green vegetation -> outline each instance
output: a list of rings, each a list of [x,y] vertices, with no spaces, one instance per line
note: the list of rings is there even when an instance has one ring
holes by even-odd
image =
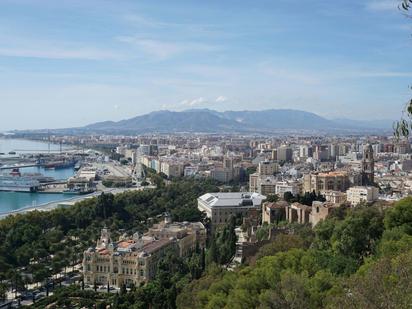
[[[320,194],[316,194],[315,190],[312,192],[307,192],[303,195],[298,194],[295,196],[290,192],[285,192],[284,196],[284,200],[288,202],[289,203],[293,203],[297,202],[305,205],[312,206],[312,202],[315,201],[319,201],[324,202],[325,200],[324,196]]]
[[[41,300],[31,307],[36,308],[43,308],[47,307],[50,309],[73,308],[79,308],[83,306],[87,308],[93,308],[93,304],[100,308],[106,308],[107,305],[111,305],[115,308],[120,309],[125,309],[134,308],[138,309],[151,308],[176,308],[175,302],[177,294],[181,291],[182,287],[186,285],[191,281],[199,278],[203,272],[205,267],[203,250],[199,249],[189,257],[185,258],[180,258],[172,252],[167,253],[165,257],[159,262],[156,279],[140,287],[132,287],[129,292],[125,288],[121,289],[120,293],[110,294],[102,292],[82,291],[79,287],[75,286],[59,289],[56,294],[51,297]]]
[[[266,201],[269,202],[277,202],[279,200],[279,196],[276,194],[271,194],[267,196]]]
[[[202,213],[197,210],[197,197],[208,191],[218,190],[211,182],[190,179],[175,181],[166,186],[162,183],[158,183],[160,188],[126,192],[115,196],[111,194],[102,194],[98,197],[80,202],[72,207],[44,212],[34,211],[7,217],[0,221],[0,282],[15,287],[19,290],[24,290],[27,283],[34,282],[42,282],[56,274],[66,270],[68,266],[81,262],[83,251],[96,241],[102,227],[106,226],[115,232],[121,230],[131,233],[137,231],[142,232],[155,221],[157,216],[165,212],[170,212],[174,221],[198,221],[203,219]],[[24,274],[33,274],[32,278]]]
[[[229,263],[235,253],[236,247],[236,240],[237,240],[235,232],[236,223],[236,219],[233,215],[227,225],[225,225],[223,229],[215,231],[211,236],[209,248],[207,256],[207,264],[209,265],[215,263],[222,265]]]
[[[190,283],[177,298],[177,308],[407,308],[412,302],[412,287],[409,282],[412,271],[412,198],[408,198],[397,203],[396,207],[386,211],[377,207],[361,207],[354,209],[341,209],[314,229],[312,236],[305,237],[304,229],[289,235],[278,234],[273,243],[264,246],[258,251],[256,264],[242,268],[234,272],[215,267],[208,270],[203,277]]]
[[[238,223],[234,217],[209,239],[209,248],[205,252],[199,249],[187,258],[180,258],[172,254],[167,254],[160,264],[156,279],[145,285],[114,293],[83,291],[77,286],[58,288],[53,296],[38,301],[32,308],[105,308],[109,306],[113,308],[355,308],[406,308],[411,302],[412,288],[409,281],[412,271],[412,198],[407,198],[397,203],[395,207],[385,210],[377,206],[363,206],[352,209],[343,207],[336,209],[328,219],[318,224],[313,231],[308,225],[289,224],[281,222],[275,226],[277,235],[273,241],[261,247],[251,265],[241,267],[234,271],[226,270],[225,265],[229,263],[235,251],[236,239],[234,229]],[[196,207],[196,198],[205,192],[218,190],[212,182],[180,179],[172,180],[167,186],[159,176],[159,188],[117,195],[105,194],[66,209],[59,209],[49,212],[33,212],[22,215],[12,216],[0,221],[0,297],[4,294],[5,284],[12,285],[22,290],[29,280],[23,274],[32,273],[35,281],[43,281],[68,266],[79,262],[82,251],[95,241],[102,227],[106,226],[115,231],[123,229],[127,232],[144,231],[162,212],[169,211],[177,221],[195,221],[204,219]]]

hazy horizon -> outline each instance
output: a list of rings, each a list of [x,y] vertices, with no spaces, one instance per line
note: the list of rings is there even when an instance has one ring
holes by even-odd
[[[398,9],[396,0],[352,0],[341,2],[307,1],[303,4],[286,1],[191,1],[130,1],[61,1],[5,0],[0,5],[0,69],[1,73],[0,100],[3,113],[0,130],[55,128],[75,127],[108,120],[116,121],[164,109],[178,111],[190,108],[208,108],[220,111],[230,110],[296,109],[315,113],[328,119],[345,118],[360,120],[398,119],[410,93],[409,86],[412,73],[405,64],[406,52],[410,46],[411,26]]]
[[[166,109],[161,109],[149,112],[144,114],[132,116],[125,118],[115,120],[109,119],[105,119],[94,121],[96,122],[82,124],[78,126],[71,126],[65,127],[61,126],[53,127],[49,127],[45,126],[37,128],[23,128],[19,129],[13,128],[0,130],[0,133],[3,133],[22,130],[24,131],[26,130],[49,129],[53,130],[54,129],[60,129],[80,127],[103,122],[110,121],[118,122],[119,121],[126,120],[156,112],[183,112],[197,110],[206,110],[204,109],[220,112],[227,112],[231,111],[238,112],[247,111],[245,112],[252,111],[279,110],[291,110],[301,112],[306,112],[313,113],[309,111],[300,110],[296,109],[283,108],[254,110],[250,109],[228,110],[221,110],[205,108],[190,108],[188,109],[178,111]],[[384,118],[374,119],[360,119],[344,117],[325,117],[316,113],[315,114],[329,120],[336,121],[334,120],[364,121],[389,122],[396,121],[397,119]]]

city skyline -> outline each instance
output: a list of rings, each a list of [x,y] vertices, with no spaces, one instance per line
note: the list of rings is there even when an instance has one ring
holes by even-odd
[[[206,4],[193,1],[159,2],[157,6],[148,1],[123,1],[119,4],[112,1],[67,1],[57,2],[2,1],[0,13],[0,68],[1,74],[0,99],[2,108],[15,117],[2,117],[0,130],[75,127],[101,121],[126,119],[158,110],[172,110],[179,111],[191,108],[208,108],[220,111],[229,110],[254,110],[288,108],[309,111],[328,118],[377,119],[398,119],[410,94],[408,88],[412,72],[404,65],[405,51],[409,46],[411,27],[398,9],[396,1],[347,1],[343,3],[326,3],[322,1],[308,1],[291,5],[289,1],[241,1],[210,1]]]

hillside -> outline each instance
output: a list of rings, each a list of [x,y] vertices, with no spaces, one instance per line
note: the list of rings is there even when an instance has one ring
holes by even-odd
[[[166,110],[158,111],[124,120],[116,122],[112,121],[107,121],[91,124],[84,127],[57,130],[61,132],[104,133],[123,133],[127,134],[152,133],[183,132],[216,133],[232,133],[236,132],[251,133],[255,132],[266,133],[275,132],[281,130],[298,130],[315,131],[336,132],[343,131],[348,132],[353,131],[378,130],[391,129],[390,125],[385,126],[383,122],[365,122],[362,126],[362,122],[349,120],[330,120],[313,113],[304,111],[287,109],[273,109],[258,111],[228,111],[222,112],[206,109],[192,109],[179,112]]]

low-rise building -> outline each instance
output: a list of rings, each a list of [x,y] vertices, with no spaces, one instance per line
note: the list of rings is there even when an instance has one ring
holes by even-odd
[[[257,191],[259,194],[266,195],[271,195],[276,194],[276,189],[277,181],[275,177],[273,176],[262,176],[258,178],[257,183]]]
[[[137,286],[154,278],[157,270],[158,263],[167,250],[171,250],[180,256],[185,256],[194,251],[196,247],[204,248],[206,239],[206,230],[202,223],[190,223],[186,222],[180,223],[172,223],[167,216],[165,221],[155,225],[142,237],[137,232],[131,237],[122,236],[118,241],[112,241],[110,233],[108,229],[103,229],[95,247],[92,247],[86,250],[83,255],[83,271],[85,284],[94,285],[108,285],[117,287],[134,285]]]
[[[346,202],[346,193],[339,191],[328,190],[326,191],[322,191],[321,193],[325,198],[326,202],[329,202],[335,204],[341,204],[345,202]]]
[[[262,201],[267,198],[259,193],[239,192],[219,192],[217,193],[207,193],[198,198],[198,209],[206,213],[206,216],[211,219],[212,228],[225,224],[229,220],[231,216],[235,216],[239,214],[245,215],[249,209],[254,208],[261,210]]]
[[[291,193],[295,196],[301,193],[301,183],[300,183],[296,181],[279,181],[276,183],[276,187],[275,192],[279,197],[283,197],[286,192],[290,192]]]
[[[347,197],[347,201],[353,206],[355,206],[363,202],[369,203],[372,202],[376,201],[378,198],[379,192],[378,188],[371,186],[355,186],[357,187],[352,187],[348,189],[346,193]]]
[[[127,239],[123,238],[116,242],[112,241],[110,233],[107,229],[103,229],[100,238],[97,242],[96,247],[87,249],[84,253],[83,262],[83,271],[85,284],[94,285],[107,285],[119,287],[126,285],[138,285],[141,283],[146,282],[154,278],[156,271],[157,264],[164,254],[165,250],[177,250],[176,242],[172,239],[163,239],[157,240],[151,237],[140,237],[138,233],[134,234],[131,239]]]
[[[323,191],[331,190],[345,192],[349,188],[350,184],[348,173],[345,171],[331,171],[333,172],[311,173],[304,176],[304,192],[310,192],[314,191],[318,194]]]

